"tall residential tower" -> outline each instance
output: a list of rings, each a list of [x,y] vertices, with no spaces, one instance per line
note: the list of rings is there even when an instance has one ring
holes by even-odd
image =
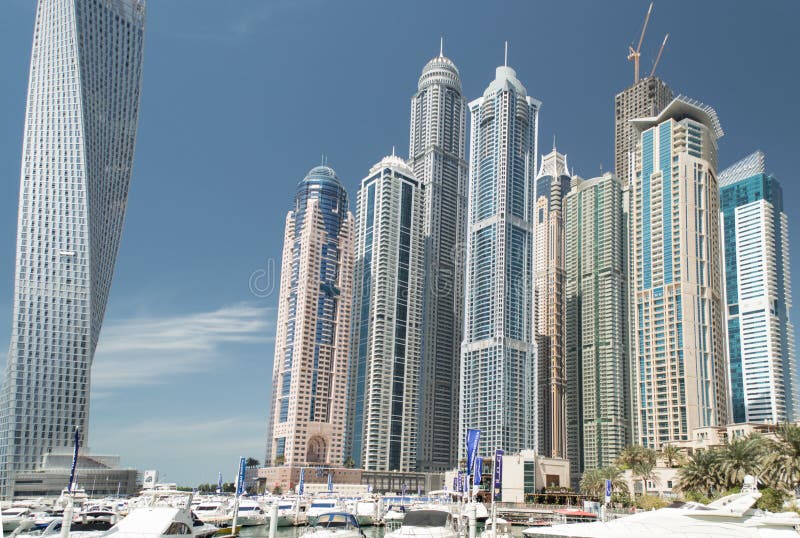
[[[76,428],[85,442],[88,432],[90,371],[106,307],[121,236],[131,176],[139,113],[145,20],[145,0],[40,0],[37,8],[29,79],[21,171],[13,317],[9,355],[0,402],[0,496],[7,496],[14,471],[33,469],[48,451],[72,447]]]
[[[423,221],[425,268],[423,308],[423,332],[420,383],[418,469],[422,471],[445,471],[456,464],[454,449],[458,432],[459,356],[462,333],[465,238],[467,199],[467,163],[465,158],[466,117],[467,103],[461,92],[461,82],[456,65],[441,53],[424,67],[411,105],[410,152],[409,165],[424,188],[424,204]]]
[[[623,194],[622,181],[608,173],[600,177],[578,182],[565,200],[565,220],[566,314],[565,319],[567,450],[573,484],[578,483],[583,472],[611,465],[624,447],[630,443],[630,405],[628,348],[625,336],[627,276],[624,263]]]
[[[535,198],[534,313],[534,329],[538,361],[538,450],[541,455],[564,458],[566,448],[564,344],[564,233],[563,200],[570,190],[572,180],[568,171],[566,155],[559,154],[555,148],[542,158],[541,166],[535,182]]]
[[[283,250],[273,372],[272,406],[268,436],[267,460],[273,464],[302,465],[340,465],[344,463],[344,442],[352,303],[354,220],[348,209],[347,193],[333,170],[325,165],[312,169],[298,185],[293,208],[287,215]]]
[[[467,428],[482,429],[481,446],[502,449],[512,453],[536,447],[536,356],[533,329],[533,292],[534,194],[533,181],[536,169],[538,114],[541,103],[529,95],[511,67],[501,66],[481,97],[471,102],[471,133],[466,274],[465,331],[461,352],[461,388],[460,403],[459,454],[463,454]]]
[[[358,192],[353,316],[348,411],[348,443],[346,452],[356,465],[366,470],[387,471],[414,471],[417,463],[420,352],[422,333],[423,248],[423,227],[424,189],[404,160],[392,155],[373,166]]]
[[[733,422],[781,422],[798,420],[798,375],[794,344],[794,329],[789,317],[791,306],[791,282],[787,215],[783,211],[782,187],[775,177],[765,173],[764,156],[759,150],[723,171],[719,177],[723,230],[726,312],[730,369],[730,384]]]
[[[717,176],[717,141],[723,134],[715,110],[680,95],[656,116],[634,120],[641,135],[637,148],[631,192],[631,209],[633,284],[633,356],[637,431],[633,442],[656,449],[672,441],[686,440],[694,428],[724,424],[728,421],[727,383],[720,234],[720,203]]]

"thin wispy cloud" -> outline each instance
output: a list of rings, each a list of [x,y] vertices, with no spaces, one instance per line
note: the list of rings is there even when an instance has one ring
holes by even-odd
[[[315,8],[321,4],[323,0],[267,0],[256,8],[252,10],[235,22],[233,29],[234,34],[240,37],[248,35],[254,31],[262,28],[266,25],[274,21],[280,16],[282,25],[286,23],[285,15],[289,13],[303,12]]]
[[[214,367],[223,366],[231,360],[226,351],[227,346],[240,345],[262,345],[272,342],[274,338],[274,309],[259,307],[247,304],[239,304],[218,309],[213,311],[161,317],[141,317],[123,320],[108,320],[102,330],[92,372],[92,384],[99,394],[106,396],[108,391],[116,388],[167,383],[173,380],[174,376],[210,371]]]

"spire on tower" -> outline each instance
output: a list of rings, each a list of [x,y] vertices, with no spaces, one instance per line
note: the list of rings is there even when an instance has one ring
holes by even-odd
[[[504,58],[504,66],[508,67],[508,42],[506,39],[505,43]]]
[[[440,36],[440,50],[439,57],[443,57],[443,36]]]

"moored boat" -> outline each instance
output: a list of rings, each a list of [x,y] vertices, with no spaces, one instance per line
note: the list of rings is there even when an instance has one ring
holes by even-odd
[[[303,534],[303,538],[364,538],[363,533],[354,515],[346,512],[328,512],[319,515],[314,524],[307,532]]]
[[[427,537],[432,538],[458,538],[457,524],[448,510],[430,509],[425,508],[407,512],[400,528],[386,534],[383,538]]]

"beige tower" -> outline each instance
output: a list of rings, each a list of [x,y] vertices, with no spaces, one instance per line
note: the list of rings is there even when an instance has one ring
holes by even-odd
[[[565,278],[563,200],[570,190],[571,178],[568,172],[566,156],[558,153],[554,147],[550,153],[542,157],[541,166],[535,182],[536,187],[534,220],[535,240],[534,270],[535,274],[534,323],[538,362],[538,411],[537,415],[539,436],[538,449],[540,454],[555,457],[565,457],[566,445],[564,343],[564,282]]]
[[[634,399],[636,418],[635,442],[654,449],[673,441],[686,440],[694,428],[726,424],[728,417],[725,331],[723,325],[723,292],[720,235],[720,198],[717,177],[717,140],[723,133],[714,110],[680,95],[656,116],[633,121],[641,134],[633,165],[634,173],[631,185],[632,277]]]
[[[348,208],[347,196],[334,171],[325,165],[312,169],[299,185],[294,209],[287,214],[282,264],[273,375],[272,407],[266,459],[274,465],[343,465],[343,455],[352,293],[354,219]]]

